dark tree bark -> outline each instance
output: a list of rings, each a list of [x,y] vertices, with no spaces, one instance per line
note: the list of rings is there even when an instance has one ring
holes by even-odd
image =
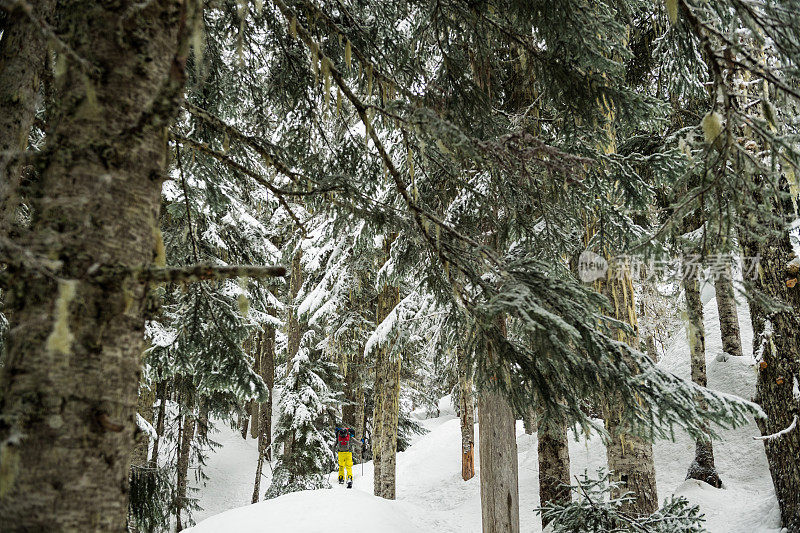
[[[462,479],[466,481],[474,477],[475,473],[474,457],[475,437],[474,423],[475,423],[473,384],[472,374],[463,347],[457,346],[458,383],[460,394],[459,412],[461,429],[462,473]]]
[[[252,499],[252,503],[258,502],[260,495],[260,486],[263,469],[263,463],[270,460],[272,406],[274,383],[275,328],[265,324],[264,331],[260,333],[259,351],[260,355],[260,375],[269,390],[269,397],[260,407],[259,412],[258,459]]]
[[[148,459],[148,452],[150,439],[147,433],[138,429],[134,433],[134,440],[135,444],[131,456],[131,465],[146,466]],[[155,389],[140,390],[138,398],[138,414],[146,421],[152,425],[153,421],[153,405],[155,401]]]
[[[289,289],[289,298],[288,315],[286,324],[287,332],[287,358],[286,375],[290,371],[293,357],[297,354],[299,348],[301,337],[301,330],[299,320],[296,309],[297,302],[295,301],[303,283],[303,275],[301,262],[302,256],[302,250],[298,248],[292,259]]]
[[[175,504],[176,527],[177,531],[181,531],[184,526],[182,519],[182,513],[186,506],[188,479],[188,471],[190,460],[191,446],[195,431],[196,420],[194,415],[191,411],[187,411],[183,416],[177,463],[177,482]]]
[[[6,258],[10,283],[7,304],[14,313],[14,327],[10,330],[6,363],[0,380],[0,461],[4,468],[0,501],[0,519],[5,531],[73,530],[78,531],[124,531],[127,513],[128,474],[133,438],[144,329],[145,286],[120,276],[94,276],[98,265],[134,269],[152,264],[166,153],[164,131],[175,114],[185,81],[186,33],[179,32],[188,3],[171,0],[156,2],[66,0],[58,3],[56,31],[75,56],[63,52],[67,67],[56,81],[58,88],[46,146],[37,163],[41,173],[30,199],[35,216],[29,231],[20,243],[33,257],[58,258],[61,263],[44,269],[20,267],[17,257]],[[22,436],[16,444],[10,435]]]
[[[209,400],[206,398],[201,398],[200,403],[197,421],[197,436],[203,439],[208,439],[209,421]]]
[[[715,284],[716,300],[718,311],[721,334],[724,352],[734,356],[743,356],[737,310],[731,270],[730,259],[727,259],[723,265],[723,269],[715,279]]]
[[[19,184],[22,173],[22,156],[27,148],[29,136],[35,116],[37,95],[44,72],[47,49],[45,37],[28,15],[18,8],[6,14],[6,28],[0,41],[0,232],[7,233],[16,221],[16,213],[20,198]],[[42,0],[32,3],[35,17],[50,16],[54,4],[54,0]]]
[[[749,292],[770,299],[786,307],[782,309],[769,308],[762,298],[749,299],[754,336],[753,348],[758,370],[755,401],[761,406],[767,416],[766,420],[757,419],[762,435],[773,435],[790,427],[800,414],[800,400],[792,392],[794,384],[800,382],[800,284],[791,283],[797,276],[797,270],[791,263],[795,258],[786,226],[776,226],[774,234],[763,240],[747,239],[744,231],[740,237],[744,257],[749,258],[759,257],[758,274],[744,280]],[[800,420],[793,430],[782,435],[764,440],[765,450],[781,513],[782,526],[791,532],[800,530]],[[790,197],[784,204],[774,206],[775,213],[794,213]],[[769,215],[754,214],[752,220],[743,215],[743,220],[749,223],[753,220],[763,224]],[[764,230],[755,225],[749,229],[751,235],[763,235]],[[788,193],[788,184],[783,180],[784,191]]]
[[[512,406],[504,394],[500,390],[484,389],[478,395],[480,482],[483,533],[516,533],[520,532],[518,473],[518,462],[516,440],[516,420]],[[490,343],[486,344],[486,357],[490,365],[494,365],[497,357],[494,346]],[[504,335],[505,331],[504,319],[500,318],[499,323]],[[508,379],[508,375],[495,376],[496,379]]]
[[[302,256],[302,250],[298,248],[292,260],[289,289],[289,299],[288,314],[286,323],[287,341],[287,357],[285,375],[288,375],[291,368],[293,358],[295,357],[299,349],[302,334],[301,327],[296,309],[297,304],[296,299],[302,285],[302,277],[303,275],[301,262]],[[291,456],[293,443],[293,433],[290,433],[283,445],[283,454],[287,459]]]
[[[682,281],[685,293],[687,314],[687,334],[689,342],[691,359],[691,377],[694,382],[703,387],[707,386],[704,333],[703,312],[698,275],[697,271],[684,272],[684,277]],[[715,467],[712,442],[709,438],[697,440],[695,457],[687,472],[687,478],[701,480],[717,488],[721,487],[722,483]]]
[[[538,429],[538,449],[540,505],[543,507],[551,502],[566,503],[571,500],[570,479],[570,461],[568,444],[567,425],[560,423],[555,422],[546,425],[540,422]],[[543,527],[547,525],[548,521],[542,517]]]
[[[365,371],[364,346],[359,349],[358,355],[359,369],[359,377],[357,384],[355,398],[356,403],[355,416],[355,427],[357,442],[357,458],[359,463],[363,461],[365,442],[366,416],[366,411],[364,385],[364,379],[363,375]]]
[[[252,408],[252,401],[248,401],[245,406],[245,410],[244,413],[239,414],[239,427],[242,438],[246,440],[248,432],[250,421],[250,415]]]

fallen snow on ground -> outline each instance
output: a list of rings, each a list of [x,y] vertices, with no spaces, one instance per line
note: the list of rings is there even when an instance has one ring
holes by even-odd
[[[326,532],[345,524],[347,530],[357,532],[400,532],[465,533],[481,531],[479,472],[471,481],[461,480],[459,421],[446,400],[439,404],[440,417],[420,421],[430,432],[417,438],[411,447],[397,456],[397,501],[390,501],[372,496],[373,463],[354,466],[354,488],[300,492],[252,505],[245,505],[250,501],[256,457],[253,440],[244,441],[237,433],[226,430],[231,438],[209,460],[206,471],[211,479],[200,493],[200,503],[205,509],[196,519],[212,515],[192,529],[193,533],[286,531],[296,533]],[[752,422],[746,427],[721,432],[723,440],[714,442],[716,463],[725,487],[721,490],[693,480],[685,480],[686,471],[694,456],[694,443],[685,435],[677,435],[676,442],[658,441],[654,446],[658,490],[661,500],[671,493],[684,496],[700,506],[707,519],[707,529],[713,533],[775,533],[779,531],[779,516],[762,443],[751,438],[759,432]],[[751,356],[752,332],[746,306],[738,308],[745,357],[716,361],[722,350],[715,299],[704,305],[705,317],[709,387],[751,398],[754,391],[755,373]],[[541,532],[541,520],[534,510],[538,505],[538,464],[536,434],[525,435],[520,421],[517,428],[518,444],[521,530],[528,533]],[[606,463],[604,445],[596,434],[570,441],[571,472],[576,476],[587,470],[592,474]],[[659,364],[682,377],[689,377],[689,356],[685,333],[677,332]],[[479,451],[476,446],[475,464],[479,464]],[[269,479],[262,480],[262,490],[266,489]],[[245,506],[227,511],[236,504]]]

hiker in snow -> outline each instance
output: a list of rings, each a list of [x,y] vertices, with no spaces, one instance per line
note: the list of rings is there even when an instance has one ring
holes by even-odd
[[[345,480],[344,474],[346,469],[347,477],[347,488],[352,488],[352,481],[353,453],[355,442],[355,433],[353,429],[336,427],[336,443],[334,449],[337,453],[339,469],[338,481],[341,485]]]

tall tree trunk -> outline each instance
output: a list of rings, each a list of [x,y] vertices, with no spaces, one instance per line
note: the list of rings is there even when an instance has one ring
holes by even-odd
[[[625,431],[622,423],[623,413],[615,406],[616,402],[612,396],[603,408],[604,422],[609,437],[606,446],[608,466],[613,481],[619,482],[618,488],[611,493],[616,498],[627,492],[633,493],[633,499],[622,506],[622,510],[631,514],[644,516],[652,514],[658,507],[658,502],[652,446],[651,442]],[[630,324],[634,329],[634,333],[638,331],[633,287],[629,269],[621,264],[616,272],[609,268],[607,279],[598,283],[600,292],[608,298],[612,306],[612,315],[615,319]],[[634,347],[638,347],[638,338],[636,333],[629,337],[621,328],[617,333],[618,339]]]
[[[516,533],[520,532],[518,474],[518,462],[516,440],[516,420],[512,406],[502,391],[483,389],[478,396],[480,483],[483,533]],[[490,365],[494,365],[497,358],[495,347],[490,343],[486,344],[486,356]],[[505,322],[503,318],[498,318],[499,326],[505,335]],[[509,379],[506,374],[499,379]]]
[[[288,314],[286,323],[287,333],[287,357],[285,375],[288,375],[291,368],[292,362],[299,349],[302,334],[301,327],[297,313],[297,302],[295,301],[302,285],[302,270],[301,265],[302,251],[299,246],[292,259],[289,293],[289,299]],[[283,444],[283,453],[284,457],[289,458],[292,452],[294,433],[290,432],[286,440]]]
[[[5,29],[0,40],[0,232],[5,233],[14,225],[20,198],[19,184],[22,173],[22,156],[27,148],[29,135],[35,118],[36,100],[42,75],[46,64],[47,47],[45,37],[20,6],[7,14]],[[50,18],[55,0],[41,0],[33,3],[33,15]]]
[[[13,284],[5,295],[16,319],[9,336],[7,358],[0,381],[0,460],[4,471],[0,493],[0,519],[5,531],[71,530],[78,531],[122,531],[127,517],[128,472],[133,439],[144,330],[145,287],[127,280],[124,269],[137,269],[152,264],[166,157],[165,129],[176,111],[185,80],[185,46],[179,46],[178,29],[189,3],[172,0],[142,4],[136,1],[100,2],[84,0],[58,2],[55,31],[73,52],[101,73],[92,76],[67,56],[67,67],[59,78],[54,117],[40,165],[41,177],[31,198],[35,218],[22,245],[34,257],[60,259],[47,276],[10,258],[8,273]],[[121,19],[133,10],[137,16]],[[22,435],[17,444],[10,435]]]
[[[375,349],[376,357],[375,408],[373,419],[373,433],[372,437],[374,472],[374,494],[387,499],[395,499],[396,458],[399,414],[400,371],[401,359],[400,354],[394,361],[391,355],[391,346],[384,345]],[[399,302],[399,288],[386,284],[378,295],[376,314],[376,325],[381,324],[396,306]],[[393,234],[385,237],[383,246],[386,261],[390,260],[391,246],[398,234]]]
[[[399,412],[400,373],[401,357],[397,354],[395,361],[391,354],[391,346],[382,346],[376,349],[376,363],[378,380],[375,385],[376,394],[375,413],[373,420],[374,429],[373,438],[373,455],[375,464],[374,491],[376,495],[388,499],[395,499],[396,452],[397,447]],[[377,323],[380,324],[389,314],[399,302],[399,288],[386,284],[378,297],[377,314]]]
[[[303,274],[301,264],[302,254],[302,250],[299,246],[292,259],[289,289],[289,298],[288,315],[286,323],[287,333],[287,348],[286,375],[291,370],[292,360],[297,353],[299,348],[301,337],[301,331],[297,309],[298,302],[295,301],[302,285],[303,281]]]
[[[186,507],[187,492],[188,484],[188,470],[190,461],[191,445],[195,431],[195,417],[191,410],[187,410],[182,419],[182,424],[179,451],[177,461],[177,490],[175,502],[175,511],[177,531],[183,530],[182,512]]]
[[[538,443],[539,485],[540,503],[542,507],[552,502],[565,503],[571,501],[570,478],[570,462],[567,429],[566,424],[555,422],[546,425],[540,420],[537,437]],[[542,518],[543,527],[547,525],[548,521]]]
[[[794,256],[787,228],[783,226],[774,228],[780,235],[773,235],[763,241],[750,240],[741,235],[743,254],[748,258],[760,257],[757,273],[745,281],[750,292],[773,299],[786,307],[780,311],[767,308],[763,299],[751,298],[749,303],[754,336],[753,348],[758,370],[755,400],[763,409],[768,418],[756,420],[763,435],[773,435],[789,427],[800,414],[800,400],[791,390],[800,380],[800,284],[787,284],[787,279],[795,279],[798,273],[790,274],[790,263]],[[790,532],[800,531],[800,460],[800,420],[792,431],[763,441],[781,513],[782,525]],[[775,207],[776,212],[793,213],[790,199],[784,205]],[[750,228],[751,234],[763,235],[763,230],[757,227]],[[770,215],[758,214],[761,223]],[[789,189],[784,180],[783,189]],[[743,216],[744,222],[751,220]]]
[[[473,379],[463,347],[459,345],[457,349],[458,383],[460,395],[459,409],[461,426],[462,478],[465,482],[475,476],[474,455],[475,440],[474,415]]]
[[[687,334],[689,342],[691,359],[691,377],[694,382],[703,387],[707,387],[704,334],[703,312],[698,275],[697,271],[689,272],[689,269],[684,269],[684,276],[682,281],[685,293],[687,314]],[[687,472],[687,478],[701,480],[717,488],[721,487],[722,483],[715,467],[712,442],[709,438],[697,440],[695,457]]]
[[[265,460],[271,460],[270,450],[271,438],[272,396],[274,385],[275,328],[265,324],[264,330],[260,335],[262,340],[259,344],[260,360],[260,375],[269,389],[269,395],[267,399],[260,407],[259,412],[258,459],[252,499],[252,503],[258,502],[260,495],[260,484],[263,471],[263,464]]]
[[[743,356],[735,295],[732,280],[732,274],[730,260],[726,255],[721,271],[715,278],[715,282],[716,302],[718,311],[721,334],[724,352],[734,356]]]
[[[165,380],[158,383],[156,387],[156,395],[159,402],[158,411],[156,417],[156,422],[155,426],[156,436],[151,453],[150,460],[150,466],[154,468],[158,466],[158,462],[159,446],[164,433],[165,411],[167,397],[168,385],[166,380]]]

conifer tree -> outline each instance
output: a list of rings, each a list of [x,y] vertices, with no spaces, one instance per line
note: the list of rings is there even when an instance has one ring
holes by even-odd
[[[332,392],[321,375],[332,370],[333,364],[325,361],[313,351],[314,331],[308,331],[302,337],[298,352],[293,359],[289,373],[281,380],[281,395],[274,437],[279,446],[285,446],[288,441],[292,444],[292,452],[280,454],[274,470],[272,482],[264,497],[268,499],[294,491],[331,487],[326,479],[332,463],[331,450],[322,429],[317,427],[318,419],[324,415],[329,404],[338,399]]]

